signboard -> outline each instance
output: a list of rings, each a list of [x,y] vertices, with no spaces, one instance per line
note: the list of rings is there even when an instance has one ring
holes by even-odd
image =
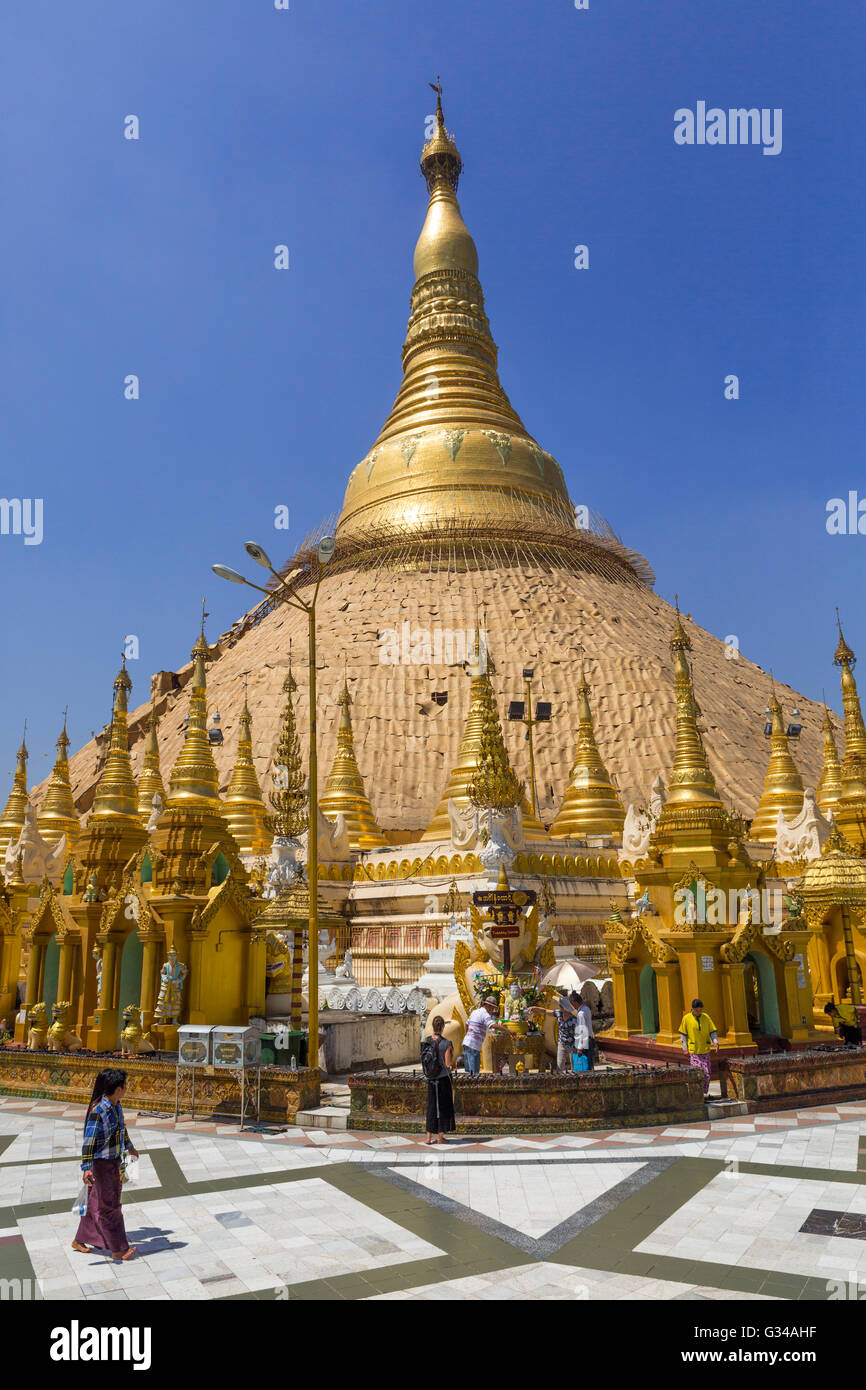
[[[534,905],[537,896],[535,890],[511,889],[495,889],[473,892],[473,903],[478,907],[486,908],[487,919],[492,924],[489,928],[489,936],[495,940],[506,940],[517,939],[520,935],[520,922],[525,908]]]

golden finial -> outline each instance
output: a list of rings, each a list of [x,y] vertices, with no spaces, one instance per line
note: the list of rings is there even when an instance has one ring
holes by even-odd
[[[267,853],[271,845],[267,814],[253,759],[252,720],[248,705],[245,678],[244,683],[244,706],[241,714],[237,756],[229,784],[223,799],[222,809],[232,835],[241,853],[258,855]]]
[[[138,780],[138,796],[137,807],[139,815],[146,822],[149,818],[153,809],[153,799],[158,794],[164,806],[166,799],[166,794],[161,774],[159,745],[158,738],[159,719],[153,706],[148,720],[143,767]]]
[[[295,839],[307,829],[309,822],[309,803],[293,705],[293,697],[297,687],[292,671],[290,646],[290,665],[282,688],[286,698],[279,739],[272,771],[273,785],[269,800],[274,812],[272,826],[275,837],[282,839]]]
[[[63,727],[56,743],[57,757],[48,782],[45,796],[37,816],[37,825],[44,839],[52,844],[58,843],[63,836],[67,836],[67,848],[73,848],[80,834],[80,824],[72,795],[67,752],[70,742],[67,730],[68,705],[64,711]]]
[[[623,808],[598,749],[589,697],[590,693],[582,647],[580,653],[580,682],[578,688],[578,735],[575,757],[564,798],[551,828],[551,836],[565,838],[583,838],[589,835],[604,835],[621,836],[625,817]]]
[[[851,841],[861,849],[866,849],[866,730],[854,671],[856,657],[844,638],[837,608],[837,622],[839,633],[839,641],[834,657],[834,663],[842,669],[840,680],[844,715],[845,749],[841,764],[841,788],[834,818]]]
[[[822,725],[824,744],[822,772],[817,789],[816,798],[818,807],[826,817],[831,810],[835,814],[841,793],[841,765],[835,738],[835,732],[829,709],[826,702],[826,696],[823,691],[824,711]]]
[[[337,734],[337,745],[334,759],[320,803],[323,813],[329,816],[343,814],[349,836],[352,851],[368,850],[385,844],[386,840],[376,821],[371,804],[366,794],[364,782],[357,763],[350,709],[353,704],[346,676],[342,693],[338,701],[341,711]]]
[[[111,722],[109,728],[109,744],[105,763],[95,791],[89,822],[108,820],[132,821],[140,825],[137,802],[137,791],[129,755],[127,713],[127,694],[133,684],[126,670],[124,654],[121,667],[113,683],[114,697]]]
[[[520,805],[523,799],[524,785],[518,778],[511,767],[504,741],[494,694],[488,679],[483,695],[478,760],[467,790],[470,803],[480,809],[491,809],[500,813]]]
[[[220,810],[219,777],[213,757],[207,730],[207,699],[205,659],[208,649],[204,633],[204,622],[207,615],[203,599],[201,634],[192,651],[193,669],[190,681],[190,694],[188,720],[183,745],[170,775],[167,806],[171,809]]]
[[[802,810],[804,791],[803,782],[790,751],[781,705],[778,699],[772,673],[770,673],[771,688],[769,702],[771,717],[771,742],[769,763],[761,796],[751,826],[749,838],[760,843],[776,843],[779,811],[789,820]]]
[[[25,720],[22,741],[18,751],[16,769],[10,794],[0,820],[0,862],[2,862],[8,844],[13,840],[17,841],[24,826],[26,809],[29,801],[27,785],[27,762],[29,755],[26,743],[27,720]]]

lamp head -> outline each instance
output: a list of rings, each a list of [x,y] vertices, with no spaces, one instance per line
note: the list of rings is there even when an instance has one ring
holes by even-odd
[[[273,567],[270,559],[263,547],[254,542],[247,542],[244,547],[248,555],[258,564],[264,568],[272,571]]]
[[[223,564],[212,565],[213,572],[219,577],[234,583],[241,584],[246,584],[247,582],[244,577],[236,570]]]
[[[336,543],[334,537],[326,536],[320,540],[318,548],[318,560],[320,565],[328,564],[334,553]]]

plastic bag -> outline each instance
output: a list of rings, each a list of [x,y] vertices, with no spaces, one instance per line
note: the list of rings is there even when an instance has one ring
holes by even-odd
[[[123,1184],[135,1184],[138,1180],[138,1158],[128,1153],[124,1158],[121,1169],[121,1180]]]
[[[72,1209],[72,1213],[82,1217],[86,1212],[88,1196],[88,1189],[87,1185],[83,1184],[82,1185]]]

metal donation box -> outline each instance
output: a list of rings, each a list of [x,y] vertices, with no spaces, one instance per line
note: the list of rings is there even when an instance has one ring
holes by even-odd
[[[215,1068],[233,1068],[258,1066],[260,1058],[260,1035],[257,1029],[252,1027],[243,1027],[217,1026],[212,1029],[212,1060]]]
[[[210,1040],[213,1030],[212,1026],[194,1025],[184,1025],[178,1029],[178,1065],[188,1067],[208,1066],[211,1061],[211,1044]]]

